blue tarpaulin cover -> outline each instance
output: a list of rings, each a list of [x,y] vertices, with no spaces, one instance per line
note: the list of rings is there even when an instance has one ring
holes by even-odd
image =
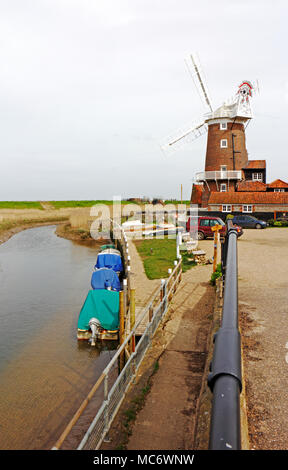
[[[116,273],[116,272],[111,269],[103,268],[99,269],[97,269],[92,275],[91,281],[91,285],[94,290],[105,289],[109,287],[113,290],[116,291],[120,291],[121,287],[119,279]]]
[[[107,330],[117,330],[119,327],[119,293],[107,290],[90,290],[87,296],[84,304],[80,312],[78,322],[78,328],[84,330],[89,330],[89,320],[92,318],[96,318],[99,320],[102,327]]]
[[[101,268],[106,267],[112,269],[116,272],[120,272],[123,271],[123,267],[121,257],[120,255],[112,253],[99,253],[97,257],[95,268]]]

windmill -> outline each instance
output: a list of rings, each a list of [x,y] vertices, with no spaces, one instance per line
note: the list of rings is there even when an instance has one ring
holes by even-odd
[[[178,130],[174,135],[167,138],[161,147],[165,154],[177,150],[183,145],[191,142],[204,134],[208,131],[209,122],[214,119],[225,118],[232,118],[241,117],[247,119],[252,119],[252,113],[250,103],[250,98],[252,94],[253,85],[247,81],[243,81],[239,87],[235,96],[224,102],[222,106],[214,110],[208,89],[204,79],[204,75],[201,69],[200,62],[196,55],[190,55],[185,61],[189,73],[193,80],[200,97],[206,109],[206,113],[192,124]]]

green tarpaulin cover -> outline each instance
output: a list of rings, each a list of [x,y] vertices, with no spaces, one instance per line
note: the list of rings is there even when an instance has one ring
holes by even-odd
[[[119,292],[111,291],[103,289],[104,290],[90,290],[87,296],[84,304],[81,310],[79,315],[78,326],[79,329],[88,330],[89,328],[89,320],[94,317],[100,321],[102,328],[109,330],[115,330],[119,328]]]

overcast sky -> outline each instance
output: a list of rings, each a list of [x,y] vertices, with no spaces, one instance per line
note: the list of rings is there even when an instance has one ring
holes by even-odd
[[[182,183],[184,199],[190,199],[192,180],[196,172],[204,169],[206,136],[201,137],[169,157],[164,155],[159,145],[165,137],[201,116],[205,110],[184,62],[187,54],[198,52],[215,108],[233,94],[242,80],[259,81],[260,91],[252,100],[254,117],[247,129],[247,147],[250,159],[267,159],[267,182],[280,178],[288,181],[287,148],[288,65],[287,52],[287,1],[244,0],[0,0],[0,138],[1,172],[0,200],[112,199],[116,194],[124,197],[141,196],[179,198]]]

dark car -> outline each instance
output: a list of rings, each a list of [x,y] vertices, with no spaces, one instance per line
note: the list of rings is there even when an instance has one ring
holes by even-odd
[[[226,226],[222,219],[218,217],[202,216],[200,217],[189,217],[189,218],[186,224],[186,228],[187,232],[190,232],[190,229],[193,230],[193,226],[198,228],[198,240],[202,240],[209,237],[214,237],[214,232],[211,228],[216,225],[220,225],[223,227],[219,230],[220,236],[225,236],[226,232]],[[241,227],[235,225],[237,232],[238,237],[242,235],[243,231]]]
[[[268,225],[266,221],[260,220],[253,216],[247,215],[235,215],[232,220],[233,222],[234,223],[244,228],[251,228],[262,229],[267,227]]]

